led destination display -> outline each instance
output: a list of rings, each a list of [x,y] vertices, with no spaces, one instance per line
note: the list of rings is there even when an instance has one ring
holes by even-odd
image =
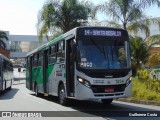
[[[112,30],[84,30],[84,35],[86,36],[90,35],[88,36],[122,36],[122,35],[121,31],[117,31],[116,29],[116,31]]]

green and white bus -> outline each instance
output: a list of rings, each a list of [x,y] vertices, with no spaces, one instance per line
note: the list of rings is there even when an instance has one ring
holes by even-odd
[[[105,104],[110,104],[113,99],[131,96],[131,88],[132,84],[131,79],[132,72],[131,71],[130,48],[129,39],[127,31],[122,29],[103,27],[77,27],[36,49],[27,54],[26,63],[27,63],[26,78],[26,87],[31,90],[34,91],[37,96],[40,94],[58,96],[60,104],[65,105],[69,97],[70,98],[80,100],[90,100],[99,99]]]

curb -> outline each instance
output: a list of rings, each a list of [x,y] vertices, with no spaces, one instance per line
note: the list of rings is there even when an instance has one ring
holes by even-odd
[[[122,98],[118,99],[115,99],[115,101],[119,101],[123,102],[134,103],[138,104],[151,105],[160,106],[160,102],[151,101],[145,100],[139,100],[131,99]]]

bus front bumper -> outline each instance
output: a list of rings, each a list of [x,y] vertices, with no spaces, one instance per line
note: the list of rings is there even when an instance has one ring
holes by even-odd
[[[102,92],[94,93],[92,89],[89,87],[87,87],[79,83],[76,87],[75,98],[79,100],[89,100],[104,99],[112,99],[123,98],[130,97],[132,94],[132,81],[123,91],[119,92],[114,92],[106,93]]]

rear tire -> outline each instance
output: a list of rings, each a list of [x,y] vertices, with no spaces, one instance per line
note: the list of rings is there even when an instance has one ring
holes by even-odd
[[[7,89],[10,90],[12,89],[12,86],[11,86]]]
[[[59,102],[60,104],[65,106],[66,104],[67,106],[67,100],[65,91],[64,86],[65,85],[61,84],[58,91],[58,96]]]
[[[12,88],[12,81],[11,79],[11,84],[9,88],[7,89],[11,90]]]
[[[102,103],[105,105],[110,105],[112,103],[113,99],[101,99]]]
[[[35,96],[39,97],[40,95],[39,91],[38,93],[38,87],[36,83],[34,88]]]

